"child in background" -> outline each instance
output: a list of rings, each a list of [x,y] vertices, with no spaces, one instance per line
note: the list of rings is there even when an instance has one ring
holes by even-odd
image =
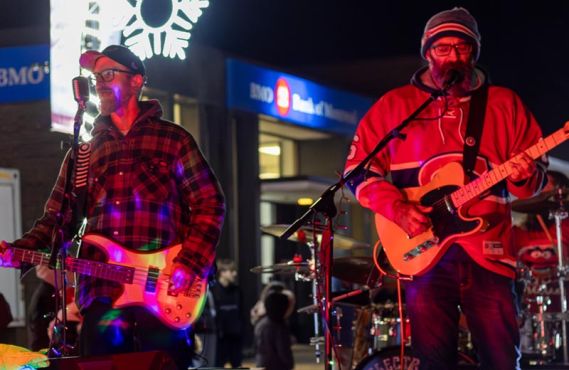
[[[289,304],[289,298],[281,292],[277,291],[273,291],[266,296],[264,303],[266,315],[259,319],[255,325],[255,342],[257,350],[256,359],[256,366],[268,370],[290,370],[294,368],[294,361],[291,346],[291,335],[287,324],[285,318]]]

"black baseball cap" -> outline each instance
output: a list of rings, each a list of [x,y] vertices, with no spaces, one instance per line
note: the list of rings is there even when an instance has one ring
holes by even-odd
[[[80,66],[90,71],[92,71],[97,60],[103,56],[107,57],[124,66],[134,73],[144,76],[145,74],[145,67],[141,59],[134,54],[130,49],[121,45],[110,45],[101,52],[93,50],[85,51],[80,57]]]

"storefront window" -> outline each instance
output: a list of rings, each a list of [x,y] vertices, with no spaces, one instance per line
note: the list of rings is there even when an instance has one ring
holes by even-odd
[[[282,152],[280,143],[277,141],[269,141],[259,144],[259,149],[260,179],[272,179],[281,177],[282,173],[281,168],[281,156]],[[269,136],[267,135],[260,135],[263,136]]]
[[[197,102],[193,99],[176,94],[174,95],[173,110],[173,118],[175,122],[181,125],[190,132],[198,144],[200,144],[199,110]]]

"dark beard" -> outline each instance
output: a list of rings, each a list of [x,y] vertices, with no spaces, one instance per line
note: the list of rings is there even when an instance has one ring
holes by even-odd
[[[99,108],[101,116],[108,116],[112,113],[116,111],[117,107],[118,106],[115,98],[113,97],[114,98],[109,98],[101,99],[100,102]]]
[[[459,61],[454,62],[450,62],[440,65],[434,64],[432,70],[433,79],[439,88],[443,88],[445,84],[453,78],[452,74],[456,74],[460,77],[457,83],[453,84],[448,90],[451,95],[456,96],[464,96],[468,94],[472,87],[472,78],[474,67],[472,63],[466,63]]]

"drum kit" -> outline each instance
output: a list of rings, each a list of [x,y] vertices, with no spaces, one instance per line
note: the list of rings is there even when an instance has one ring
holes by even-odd
[[[569,272],[566,265],[567,253],[563,244],[566,237],[562,222],[567,216],[567,189],[557,188],[530,199],[513,201],[512,210],[519,214],[526,214],[529,220],[534,220],[530,224],[539,225],[539,230],[518,230],[522,235],[518,238],[517,289],[521,299],[520,332],[522,357],[528,365],[535,365],[555,363],[569,364],[568,353],[568,342],[566,322],[568,321],[566,291]],[[543,217],[548,217],[555,221],[555,231],[553,236]]]
[[[322,234],[304,226],[288,239],[306,245],[311,249],[311,258],[306,260],[295,256],[293,260],[268,266],[257,266],[250,270],[255,273],[266,273],[295,275],[295,281],[312,282],[312,304],[297,310],[299,314],[310,314],[314,316],[314,336],[309,340],[315,347],[316,361],[320,362],[320,347],[325,342],[320,333],[322,327],[332,330],[334,354],[340,364],[339,369],[354,369],[358,370],[392,368],[417,369],[419,361],[413,354],[410,347],[412,335],[403,303],[399,308],[397,286],[394,280],[386,276],[379,272],[372,257],[364,256],[334,257],[331,272],[336,281],[349,285],[350,289],[333,292],[331,301],[334,307],[331,323],[321,323],[319,263],[317,249]],[[567,217],[566,205],[567,193],[546,194],[529,200],[519,200],[512,203],[513,212],[530,216],[548,213],[556,222],[555,234],[548,246],[531,246],[519,249],[517,286],[519,291],[521,307],[520,324],[522,359],[527,365],[567,362],[567,335],[564,323],[568,320],[565,292],[565,282],[569,280],[562,243],[563,238],[561,224],[562,220]],[[476,356],[465,319],[461,319],[459,334],[459,356],[461,369],[476,368]],[[334,247],[350,251],[368,249],[369,245],[336,233],[334,237]],[[260,228],[264,233],[278,237],[285,231],[288,225],[272,225]],[[405,347],[405,366],[401,367],[400,348],[403,337]],[[379,260],[388,261],[380,256]],[[386,265],[381,270],[390,268]]]

